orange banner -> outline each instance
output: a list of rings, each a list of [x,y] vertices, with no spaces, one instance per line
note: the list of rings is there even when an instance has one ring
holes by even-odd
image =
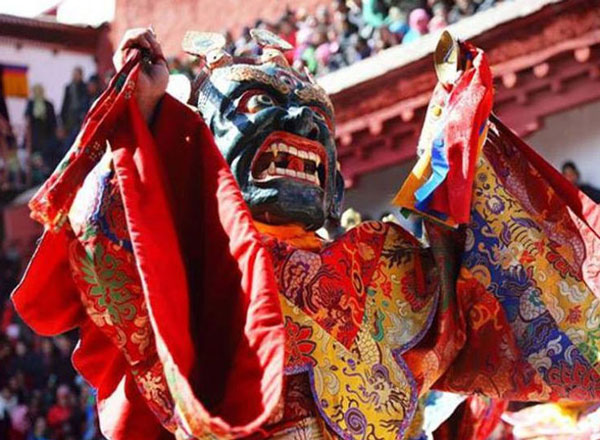
[[[2,79],[4,95],[6,97],[14,97],[27,98],[29,95],[29,90],[27,76],[27,72],[28,68],[26,66],[6,65],[2,66]]]

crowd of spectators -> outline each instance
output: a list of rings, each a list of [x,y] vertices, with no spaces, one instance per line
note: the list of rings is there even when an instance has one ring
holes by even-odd
[[[42,337],[35,334],[19,320],[9,300],[10,292],[16,285],[23,269],[23,260],[16,249],[6,246],[0,249],[0,439],[7,440],[91,440],[102,439],[98,428],[93,391],[73,369],[70,358],[77,336],[73,334],[66,334],[53,338]]]
[[[0,98],[0,440],[92,440],[104,438],[99,434],[93,391],[73,369],[70,359],[77,338],[77,334],[67,334],[52,338],[38,336],[19,320],[9,300],[10,293],[17,283],[24,268],[24,258],[17,247],[3,241],[2,208],[22,191],[43,182],[58,163],[72,143],[91,104],[101,91],[100,81],[95,75],[85,82],[81,68],[75,68],[70,83],[65,87],[63,103],[59,115],[45,95],[43,85],[35,84],[25,112],[27,127],[22,139],[18,139],[13,132],[4,100]]]
[[[354,63],[395,45],[413,42],[426,33],[437,31],[466,17],[489,8],[504,0],[335,0],[317,8],[314,14],[309,14],[305,8],[289,9],[276,21],[257,20],[252,27],[267,29],[277,34],[290,43],[295,49],[289,54],[289,60],[300,72],[306,66],[311,73],[318,75],[331,72]],[[229,51],[237,56],[254,55],[259,53],[260,49],[250,36],[250,26],[243,29],[240,37],[235,39],[227,32]],[[171,66],[173,71],[182,72],[190,71],[180,61],[173,59]]]
[[[69,360],[76,335],[62,335],[55,338],[45,338],[35,335],[22,324],[10,317],[12,312],[5,306],[3,327],[0,333],[0,438],[8,440],[89,440],[102,439],[98,428],[93,391],[74,370]]]
[[[354,63],[395,45],[414,41],[422,35],[436,31],[465,17],[489,8],[502,0],[335,0],[317,7],[314,14],[309,14],[305,8],[289,9],[276,21],[256,20],[254,27],[267,29],[279,35],[294,46],[294,50],[288,54],[290,63],[300,70],[306,68],[314,74],[324,74]],[[65,88],[62,106],[58,114],[51,102],[46,99],[42,84],[34,85],[26,110],[27,128],[23,139],[15,139],[6,115],[0,115],[0,203],[29,187],[37,185],[47,177],[74,140],[83,118],[93,101],[102,91],[102,82],[96,74],[85,81],[80,67],[73,71],[72,80]],[[238,39],[233,39],[230,33],[226,33],[230,52],[238,56],[260,53],[260,49],[250,36],[250,28],[244,28]],[[171,71],[193,75],[193,67],[174,57],[170,62]]]

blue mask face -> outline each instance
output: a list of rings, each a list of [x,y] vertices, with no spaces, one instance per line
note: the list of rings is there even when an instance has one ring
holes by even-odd
[[[254,65],[238,64],[216,70],[202,87],[199,96],[198,107],[214,135],[217,145],[231,168],[254,218],[270,224],[300,224],[309,229],[316,229],[322,226],[326,218],[339,218],[343,193],[343,179],[336,166],[337,155],[333,132],[333,111],[329,100],[322,89],[302,79],[292,71],[272,64]]]

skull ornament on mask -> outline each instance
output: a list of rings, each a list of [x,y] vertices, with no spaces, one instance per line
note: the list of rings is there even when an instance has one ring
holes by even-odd
[[[259,221],[271,224],[300,224],[307,229],[316,229],[322,226],[327,218],[339,219],[343,191],[343,179],[337,166],[333,108],[325,92],[308,77],[290,68],[281,51],[288,44],[264,30],[252,35],[263,48],[262,57],[234,59],[213,41],[221,41],[216,34],[190,33],[184,41],[184,50],[204,57],[206,70],[198,80],[197,107],[213,134],[217,145],[230,167],[254,218]]]

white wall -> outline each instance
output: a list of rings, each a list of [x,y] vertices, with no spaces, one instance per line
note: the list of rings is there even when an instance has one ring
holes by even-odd
[[[83,53],[60,50],[55,53],[51,48],[40,45],[34,45],[23,41],[20,50],[14,41],[8,41],[0,40],[0,63],[5,64],[24,65],[28,67],[28,79],[29,87],[40,82],[45,88],[47,98],[54,104],[57,115],[60,111],[65,86],[70,80],[73,68],[80,65],[83,69],[85,79],[96,72],[96,65],[92,55]],[[24,127],[24,113],[27,99],[15,98],[7,98],[7,104],[12,124],[18,136],[22,135]]]
[[[580,170],[582,182],[600,188],[600,100],[593,103],[547,117],[541,130],[535,133],[526,140],[532,146],[547,160],[558,169],[566,160],[572,160]]]
[[[344,209],[352,207],[360,212],[371,216],[373,220],[378,220],[383,212],[398,212],[391,207],[390,203],[414,165],[415,161],[411,161],[402,165],[389,167],[373,173],[362,176],[355,187],[346,191],[344,202]]]
[[[105,22],[112,22],[115,14],[115,0],[99,0],[89,1],[85,3],[85,7],[82,7],[82,0],[62,0],[58,6],[57,15],[58,22],[73,24],[85,24],[93,26],[98,26]]]
[[[562,163],[568,160],[573,160],[580,170],[583,182],[588,183],[600,189],[600,101],[547,117],[544,124],[543,128],[525,140],[554,166],[560,169]],[[406,164],[389,168],[363,176],[353,189],[347,190],[344,204],[345,208],[352,207],[377,219],[383,211],[391,211],[389,203],[412,168],[414,161]]]

